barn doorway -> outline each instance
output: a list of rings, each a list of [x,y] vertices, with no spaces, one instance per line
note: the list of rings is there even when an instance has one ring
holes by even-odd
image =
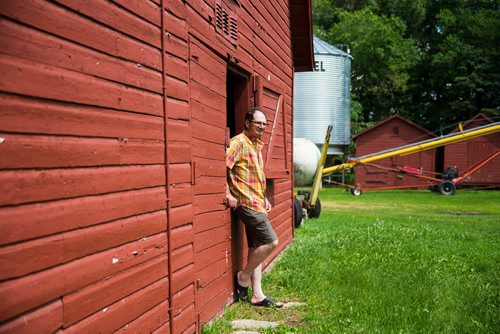
[[[249,108],[250,92],[250,82],[249,75],[238,69],[232,67],[228,67],[227,72],[226,90],[227,96],[226,104],[227,116],[227,126],[229,129],[229,135],[232,137],[244,130],[244,117]]]
[[[249,75],[238,69],[228,66],[227,70],[226,91],[226,104],[227,132],[230,139],[244,130],[244,121],[245,115],[249,108],[251,95],[250,75]],[[228,210],[228,224],[230,225],[231,241],[231,264],[233,274],[242,269],[247,255],[245,251],[246,239],[244,235],[244,229],[243,224],[239,223],[236,217],[232,214],[232,210]]]

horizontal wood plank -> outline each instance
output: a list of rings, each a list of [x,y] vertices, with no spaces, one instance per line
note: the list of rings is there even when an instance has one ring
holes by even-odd
[[[192,177],[191,164],[185,163],[182,163],[178,164],[171,164],[169,168],[170,170],[169,175],[170,179],[168,180],[169,184],[186,183],[191,183],[192,179]]]
[[[172,229],[171,234],[172,232],[172,246],[171,246],[173,250],[193,243],[194,235],[194,231],[192,223],[188,223],[188,224]]]
[[[195,234],[194,242],[195,248],[195,252],[199,253],[207,249],[228,241],[229,240],[230,232],[229,227],[226,225],[217,227]]]
[[[4,334],[20,334],[43,333],[53,333],[57,331],[62,327],[63,313],[63,306],[61,300],[57,300],[57,301],[41,307],[29,313],[23,315],[10,321],[0,325],[0,332]]]
[[[226,187],[226,177],[222,176],[216,177],[205,176],[203,177],[197,178],[195,187],[194,188],[194,195],[205,195],[218,194],[225,193]]]
[[[192,156],[191,147],[191,143],[187,142],[179,142],[171,141],[168,146],[168,155],[169,163],[175,164],[182,163],[190,163]]]
[[[138,16],[154,24],[159,27],[161,26],[161,10],[158,5],[151,1],[140,1],[118,0],[111,0],[114,2],[134,13]]]
[[[179,314],[182,310],[187,308],[191,306],[194,302],[195,288],[194,284],[190,284],[185,288],[178,292],[173,296],[173,300],[172,307],[174,310],[174,314]]]
[[[190,112],[190,107],[187,101],[185,100],[179,100],[174,98],[168,97],[167,96],[166,109],[166,113],[168,118],[171,119],[190,120],[191,117]]]
[[[161,72],[157,71],[133,62],[111,56],[85,47],[43,32],[6,20],[0,20],[0,41],[2,45],[2,51],[7,54],[28,60],[74,71],[117,82],[130,86],[162,94]]]
[[[194,264],[191,264],[173,273],[172,286],[172,291],[174,294],[190,285],[194,283],[195,279],[195,269]]]
[[[191,99],[191,110],[193,119],[209,124],[216,127],[225,129],[226,125],[226,114],[221,110],[225,109],[215,109],[211,107],[207,106],[200,102]]]
[[[224,94],[223,95],[216,93],[197,83],[192,81],[191,86],[191,99],[196,101],[200,103],[204,106],[207,106],[213,109],[218,110],[225,110],[226,104],[225,92],[220,92]]]
[[[224,203],[225,197],[225,193],[215,193],[217,194],[199,195],[195,196],[193,202],[195,214],[196,215],[207,212],[214,211],[222,211],[226,208]]]
[[[224,142],[225,138],[226,131],[226,127],[221,127],[218,123],[213,124],[209,118],[207,118],[201,121],[197,119],[193,119],[191,123],[192,127],[193,136],[194,138],[206,141],[213,143],[219,143]]]
[[[193,220],[194,211],[192,203],[189,203],[189,204],[177,207],[171,209],[170,218],[170,222],[171,228],[173,228],[185,225],[191,223]]]
[[[195,265],[198,272],[209,266],[222,259],[226,259],[229,254],[227,247],[227,241],[222,242],[209,248],[200,251],[195,253]],[[195,249],[199,248],[195,244]]]
[[[212,300],[221,294],[223,294],[229,297],[232,293],[233,289],[232,280],[232,273],[227,272],[218,278],[214,281],[204,287],[199,289],[196,295],[196,304],[199,310],[203,310],[205,305]]]
[[[186,24],[185,19],[179,18],[171,13],[166,11],[164,15],[164,28],[168,34],[172,34],[184,41],[188,41],[189,31],[188,25]]]
[[[0,210],[0,245],[46,236],[102,223],[143,213],[164,210],[166,206],[166,196],[164,187],[114,193],[105,195],[81,197],[73,199],[56,201],[2,208]]]
[[[217,279],[222,276],[223,276],[229,272],[228,263],[225,258],[223,258],[202,269],[197,272],[198,284],[200,288],[204,288]]]
[[[169,334],[168,310],[169,306],[169,302],[168,300],[159,304],[146,312],[137,318],[131,321],[115,332],[119,334],[142,333],[153,333],[157,329],[161,328],[158,333],[162,333]]]
[[[158,212],[145,214],[86,228],[38,239],[0,248],[0,268],[4,268],[0,274],[0,280],[4,280],[22,276],[34,272],[61,264],[102,251],[165,231],[167,224],[165,211],[156,211]]]
[[[12,169],[82,167],[119,165],[135,165],[158,164],[164,163],[164,146],[162,141],[123,138],[119,139],[96,139],[90,138],[18,135],[2,134],[0,131],[0,136],[5,139],[0,147],[0,153],[4,158],[0,160],[0,169]]]
[[[191,304],[191,305],[184,309],[176,311],[176,315],[177,314],[174,318],[173,323],[174,324],[173,329],[174,333],[196,333],[196,313],[194,303]]]
[[[217,227],[221,227],[225,225],[227,216],[229,214],[229,210],[216,211],[201,213],[194,217],[193,225],[196,233],[200,233],[204,231],[211,230]]]
[[[0,205],[10,205],[68,198],[109,193],[160,186],[165,184],[165,176],[164,165],[153,165],[149,166],[138,166],[116,167],[61,169],[33,171],[0,171]]]
[[[164,122],[162,117],[118,111],[110,109],[89,107],[50,102],[0,93],[0,131],[21,133],[67,135],[91,137],[139,139],[137,138],[164,140]]]
[[[92,283],[166,253],[167,249],[167,242],[165,233],[156,236],[150,237],[99,253],[56,267],[17,279],[6,281],[0,283],[0,295],[3,302],[0,305],[0,322],[66,295]]]
[[[215,160],[219,160],[219,161],[224,159],[225,153],[226,148],[223,140],[220,140],[219,143],[214,143],[203,140],[198,139],[193,137],[192,143],[193,141],[193,146],[192,153],[193,151],[193,156],[201,158],[206,158]]]
[[[26,0],[24,1],[14,1],[0,2],[0,11],[6,16],[18,21],[68,40],[75,42],[111,55],[139,63],[161,71],[161,53],[159,49],[140,42],[112,29],[105,27],[100,24],[52,3],[40,0]]]
[[[196,175],[198,178],[213,177],[221,177],[226,178],[226,170],[225,163],[223,159],[224,158],[222,154],[220,154],[220,157],[213,157],[213,156],[209,158],[199,157],[196,160]],[[217,180],[219,182],[225,183],[225,181]]]
[[[152,284],[129,296],[128,296],[113,304],[108,306],[94,314],[71,326],[66,331],[69,333],[94,333],[103,332],[110,333],[123,327],[130,319],[134,319],[138,317],[145,311],[153,308],[163,302],[168,293],[168,279],[165,278]]]
[[[188,244],[184,246],[183,246],[172,251],[171,261],[172,265],[172,271],[176,271],[189,265],[193,263],[194,263],[194,255],[193,246],[192,244]]]
[[[162,99],[159,95],[124,86],[91,76],[47,65],[41,65],[37,63],[5,55],[0,55],[0,90],[7,92],[61,101],[116,109],[161,116],[163,112]]]
[[[193,199],[193,190],[192,185],[187,183],[182,183],[184,184],[175,185],[171,185],[170,188],[170,199],[171,207],[175,207],[188,204],[191,204]]]
[[[160,28],[137,16],[132,14],[111,2],[93,2],[85,0],[57,0],[55,1],[71,9],[80,14],[82,14],[100,23],[124,34],[132,36],[137,39],[157,48],[161,48]]]
[[[168,255],[163,255],[147,262],[143,263],[128,270],[86,287],[76,292],[63,297],[64,313],[64,327],[68,327],[72,324],[107,306],[112,304],[153,283],[167,276],[168,259]],[[168,297],[164,294],[163,299]]]

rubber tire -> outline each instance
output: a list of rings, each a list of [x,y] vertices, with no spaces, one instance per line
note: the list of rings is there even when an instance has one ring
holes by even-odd
[[[351,194],[354,196],[360,196],[362,194],[362,190],[360,188],[356,187],[355,188],[351,188]]]
[[[294,224],[295,228],[298,228],[301,224],[303,219],[303,215],[302,208],[300,202],[297,198],[294,198]]]
[[[321,211],[321,203],[319,197],[316,202],[316,203],[315,207],[308,210],[308,216],[311,218],[319,218]]]
[[[438,191],[443,195],[447,196],[451,195],[455,195],[456,191],[456,187],[454,183],[450,181],[444,181],[438,185]]]

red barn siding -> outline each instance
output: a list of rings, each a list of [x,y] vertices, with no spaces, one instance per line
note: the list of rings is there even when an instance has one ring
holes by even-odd
[[[293,238],[292,207],[293,185],[290,168],[292,153],[292,85],[294,65],[303,70],[312,70],[312,43],[310,33],[310,4],[309,0],[279,1],[218,0],[204,1],[139,1],[27,0],[0,3],[0,138],[0,230],[0,332],[115,332],[188,333],[199,332],[202,324],[214,318],[233,297],[233,275],[246,261],[246,243],[241,225],[232,221],[231,212],[224,206],[228,67],[246,73],[248,95],[242,105],[258,105],[264,108],[270,124],[263,139],[271,146],[266,152],[270,199],[274,206],[269,217],[280,239],[280,246],[264,263],[271,261]],[[215,3],[235,15],[239,27],[236,45],[219,33],[215,25]],[[291,17],[301,22],[292,32]]]
[[[354,139],[356,142],[356,156],[358,157],[409,144],[433,138],[434,135],[406,120],[400,116],[396,115],[379,123],[359,134]],[[411,186],[426,183],[421,180],[406,176],[402,178],[396,173],[383,170],[368,166],[361,165],[355,168],[355,182],[360,184],[362,188]],[[424,171],[433,172],[435,163],[435,150],[430,150],[405,156],[388,158],[375,162],[375,164],[388,168],[399,166],[407,166],[415,168],[423,168]],[[398,133],[394,132],[393,128],[397,128]]]
[[[447,145],[444,149],[444,168],[451,167],[456,167],[460,173],[462,173],[487,157],[500,149],[500,134],[496,133],[489,135],[471,139],[466,141]],[[491,161],[466,179],[461,183],[464,185],[489,186],[488,185],[500,186],[500,158],[497,157]],[[489,118],[482,114],[479,114],[470,120],[464,123],[464,130],[486,125],[493,123]],[[460,131],[457,129],[452,132]]]

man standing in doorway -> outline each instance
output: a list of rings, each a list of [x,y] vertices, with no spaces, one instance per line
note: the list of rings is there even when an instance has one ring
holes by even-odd
[[[265,195],[266,185],[263,162],[261,151],[263,146],[261,139],[267,125],[266,117],[262,111],[254,107],[249,110],[245,117],[245,130],[231,139],[230,145],[226,153],[227,180],[226,199],[229,206],[235,209],[233,213],[244,223],[249,249],[247,266],[235,275],[235,281],[237,297],[241,300],[248,299],[248,286],[252,284],[252,295],[250,301],[254,306],[269,306],[282,307],[283,303],[277,303],[263,293],[261,282],[262,278],[262,262],[278,246],[278,238],[269,221],[267,214],[271,209],[271,205]]]

